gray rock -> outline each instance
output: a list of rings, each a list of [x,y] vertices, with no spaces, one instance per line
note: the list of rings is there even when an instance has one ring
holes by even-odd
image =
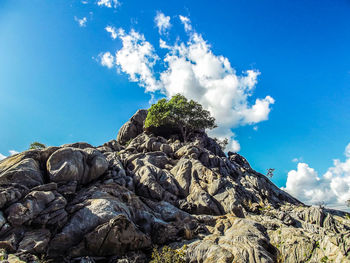
[[[29,189],[44,183],[43,182],[43,177],[40,169],[40,165],[38,161],[32,158],[26,158],[26,155],[23,153],[7,158],[0,163],[0,208],[1,208],[18,200],[24,196],[27,193]]]
[[[51,236],[50,231],[46,229],[40,229],[36,230],[33,230],[25,233],[24,237],[19,244],[18,251],[21,252],[25,252],[38,254],[45,253],[48,244]]]
[[[141,131],[148,111],[138,111],[120,130],[117,141],[113,140],[97,148],[85,143],[80,143],[23,152],[0,161],[0,248],[17,255],[19,260],[31,262],[42,256],[54,262],[91,262],[95,260],[114,262],[147,262],[152,247],[168,245],[177,248],[187,245],[186,262],[322,262],[326,260],[334,262],[350,262],[350,220],[345,212],[306,206],[274,185],[267,177],[253,170],[245,158],[233,152],[227,158],[217,144],[202,131],[195,133],[188,143],[182,143],[174,136],[170,134],[168,139]]]
[[[123,145],[131,139],[135,138],[135,137],[143,132],[143,128],[144,122],[147,116],[147,110],[143,109],[139,110],[132,116],[130,120],[123,125],[120,129],[118,133],[117,140],[117,142]]]
[[[43,192],[45,191],[33,191],[24,198],[23,202],[19,203],[19,202],[12,205],[8,208],[6,212],[8,215],[8,220],[12,225],[19,226],[29,221],[33,219],[38,215],[39,215],[41,211],[45,209],[46,205],[55,199],[55,196],[53,192],[49,191]]]
[[[99,226],[93,231],[86,235],[82,244],[80,244],[80,247],[84,246],[85,253],[92,255],[109,256],[113,255],[117,256],[121,256],[128,252],[141,249],[150,248],[152,243],[148,236],[147,236],[139,230],[137,229],[136,225],[132,222],[124,215],[120,214],[106,223]],[[82,248],[77,249],[78,255],[82,253]],[[75,253],[75,249],[73,249],[72,253],[73,257]]]
[[[106,158],[98,151],[94,149],[90,148],[85,148],[84,150],[68,147],[55,151],[50,157],[47,162],[47,169],[49,173],[50,180],[57,183],[63,183],[72,181],[76,181],[81,184],[85,184],[90,182],[96,179],[100,176],[107,170],[108,166]]]
[[[65,144],[60,147],[67,148],[69,147],[74,148],[83,149],[90,148],[94,148],[93,146],[85,142],[76,142],[78,143],[75,143]]]

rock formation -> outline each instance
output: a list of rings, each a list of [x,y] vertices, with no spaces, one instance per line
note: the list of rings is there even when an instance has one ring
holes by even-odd
[[[84,142],[23,152],[0,161],[0,245],[2,256],[9,262],[46,262],[149,262],[152,248],[167,245],[174,248],[179,248],[186,244],[186,262],[350,262],[350,216],[344,212],[307,206],[277,187],[265,176],[253,170],[245,159],[237,153],[229,153],[228,158],[216,143],[203,132],[198,132],[186,145],[173,136],[165,138],[143,132],[143,123],[148,112],[140,109],[120,130],[117,139],[96,148]]]

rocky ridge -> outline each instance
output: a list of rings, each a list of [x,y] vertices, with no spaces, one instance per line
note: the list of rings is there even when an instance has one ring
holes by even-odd
[[[78,143],[23,152],[0,161],[0,244],[5,262],[21,262],[95,262],[148,262],[153,247],[167,245],[177,249],[186,244],[186,262],[350,262],[350,216],[344,212],[305,205],[277,187],[265,176],[253,170],[245,159],[237,153],[224,154],[219,146],[203,132],[198,132],[189,143],[183,143],[174,135],[167,138],[143,132],[143,123],[147,114],[147,110],[140,110],[120,129],[117,139],[96,148],[86,143]]]

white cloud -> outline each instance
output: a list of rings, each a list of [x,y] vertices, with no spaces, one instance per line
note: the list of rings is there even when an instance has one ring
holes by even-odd
[[[291,160],[293,162],[300,162],[304,159],[301,157],[296,157]]]
[[[241,147],[240,146],[239,142],[236,140],[231,138],[230,143],[228,149],[229,149],[234,152],[239,152]]]
[[[192,31],[192,27],[190,19],[187,17],[180,15],[179,17],[181,22],[183,23],[185,31],[188,32]]]
[[[345,151],[345,156],[349,158],[350,158],[350,143],[346,146]]]
[[[9,154],[12,155],[19,153],[18,151],[14,150],[9,150]],[[6,156],[0,153],[0,160],[2,160],[6,158],[7,157],[9,156]]]
[[[82,27],[86,27],[87,19],[88,18],[84,17],[81,19],[80,19],[76,17],[74,17],[74,19],[77,23],[78,21],[79,26]]]
[[[114,65],[114,56],[109,52],[105,52],[105,53],[100,55],[100,59],[101,65],[105,66],[109,68],[112,68]]]
[[[117,37],[116,29],[115,28],[111,26],[107,26],[106,28],[105,26],[105,30],[111,34],[111,38],[114,39],[118,38]]]
[[[174,44],[169,44],[160,38],[159,46],[167,51],[162,60],[164,69],[157,67],[158,71],[154,72],[155,65],[159,58],[153,46],[145,40],[143,35],[132,30],[127,35],[121,28],[117,34],[122,42],[122,48],[116,52],[115,58],[117,69],[129,75],[131,81],[138,82],[140,86],[144,87],[146,92],[160,92],[169,97],[179,93],[202,104],[205,109],[209,110],[216,120],[219,127],[209,133],[220,139],[229,138],[228,150],[238,151],[240,147],[231,129],[243,125],[252,125],[268,119],[274,99],[270,96],[263,98],[257,98],[252,104],[250,99],[256,85],[259,71],[253,70],[248,70],[238,75],[226,57],[213,54],[211,47],[201,36],[193,30],[189,18],[180,16],[182,22],[189,38],[187,42],[178,41]]]
[[[162,12],[157,12],[157,14],[155,18],[155,22],[158,28],[159,33],[162,34],[166,33],[166,30],[171,26],[170,22],[170,18],[169,16],[165,16]]]
[[[319,177],[317,172],[306,163],[298,163],[297,170],[290,171],[287,178],[286,187],[281,189],[286,190],[286,191],[307,204],[315,204],[323,201],[327,206],[339,209],[345,210],[346,206],[345,202],[350,199],[350,156],[346,155],[346,159],[343,163],[338,159],[333,160],[333,166],[328,169],[326,173]],[[350,143],[346,147],[347,151],[350,147]]]
[[[97,5],[102,6],[108,7],[109,8],[113,8],[111,7],[117,8],[120,4],[118,0],[98,0],[97,3]]]
[[[167,45],[167,44],[164,40],[160,39],[159,42],[159,47],[163,49],[169,49],[170,51],[171,47],[172,46]]]
[[[14,155],[20,152],[17,152],[19,151],[14,150],[9,150],[10,155]]]
[[[81,3],[84,4],[88,4],[88,1],[82,0]]]
[[[253,129],[254,131],[258,131],[258,126],[254,126]]]
[[[143,35],[133,30],[131,30],[129,34],[126,34],[123,29],[119,29],[118,35],[122,42],[122,48],[116,52],[115,56],[116,64],[122,72],[128,74],[131,81],[140,83],[138,84],[145,88],[146,92],[154,92],[160,89],[157,81],[154,75],[153,68],[158,58],[153,47],[150,43],[146,41]]]
[[[268,116],[271,109],[269,106],[275,102],[273,98],[269,96],[267,96],[263,99],[256,99],[255,103],[251,108],[247,108],[243,109],[242,113],[244,120],[245,123],[252,124],[260,122],[268,119]]]

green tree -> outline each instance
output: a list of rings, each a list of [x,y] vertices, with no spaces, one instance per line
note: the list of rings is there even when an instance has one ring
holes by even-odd
[[[29,149],[42,149],[46,148],[46,145],[43,144],[39,142],[33,142],[32,144],[31,142]]]
[[[170,126],[178,128],[183,138],[184,142],[187,142],[189,137],[193,132],[197,130],[208,129],[212,129],[216,127],[215,120],[210,114],[210,112],[204,109],[203,109],[202,105],[192,100],[188,100],[183,95],[177,94],[169,100],[163,99],[159,100],[157,103],[152,105],[148,111],[147,117],[145,121],[145,128],[154,127],[166,126]]]

